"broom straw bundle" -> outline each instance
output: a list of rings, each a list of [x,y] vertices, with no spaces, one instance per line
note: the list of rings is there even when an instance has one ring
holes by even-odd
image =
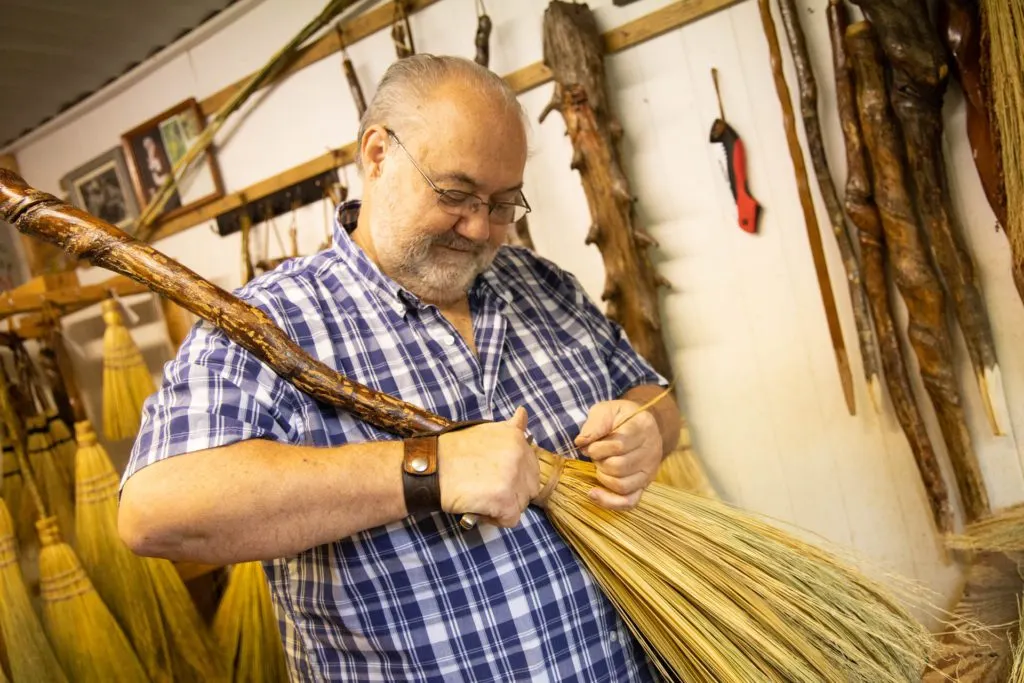
[[[43,622],[61,667],[75,683],[145,683],[148,679],[140,662],[120,627],[100,598],[71,547],[62,540],[56,517],[50,516],[21,446],[20,427],[5,383],[0,383],[0,412],[23,474],[27,492],[35,505],[39,516],[36,526],[40,542],[39,567]]]
[[[151,375],[138,348],[124,324],[116,300],[108,299],[102,303],[104,321],[107,326],[104,336],[103,355],[104,362],[103,377],[103,409],[104,431],[108,439],[116,441],[134,436],[138,431],[143,402],[156,390]]]
[[[5,641],[11,676],[16,683],[33,681],[63,683],[67,681],[33,607],[18,562],[12,517],[4,501],[0,498],[0,631]]]
[[[565,460],[539,450],[545,486],[534,503],[545,504],[552,522],[589,566],[653,660],[671,678],[704,681],[898,681],[921,674],[932,644],[929,636],[884,589],[822,551],[721,502],[653,483],[632,512],[612,513],[587,503],[587,493],[596,481],[593,463]],[[132,277],[216,325],[232,339],[312,398],[340,407],[375,426],[403,437],[449,427],[448,420],[349,380],[308,355],[264,314],[148,246],[48,194],[32,189],[14,174],[0,169],[0,216],[24,233],[52,241],[76,257]]]
[[[234,681],[250,683],[272,683],[288,679],[286,659],[264,571],[260,562],[245,562],[232,566],[227,587],[214,619],[214,631],[221,649],[226,657]]]
[[[143,558],[132,552],[119,537],[117,529],[117,497],[119,478],[88,422],[81,422],[76,427],[78,438],[76,490],[76,547],[83,566],[99,594],[128,636],[150,679],[155,682],[173,680],[170,657],[158,601]]]
[[[962,534],[949,537],[947,544],[952,548],[972,551],[1009,553],[1024,552],[1024,502],[1007,508],[993,515],[966,526]]]
[[[71,486],[63,471],[58,467],[45,417],[41,414],[26,418],[28,460],[38,481],[43,501],[47,509],[53,511],[63,529],[74,530],[74,508],[69,492]],[[32,505],[31,499],[26,497],[23,502]],[[28,478],[23,474],[23,481]]]

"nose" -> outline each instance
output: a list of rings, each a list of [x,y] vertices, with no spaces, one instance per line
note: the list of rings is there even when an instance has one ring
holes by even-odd
[[[457,225],[456,232],[461,235],[476,242],[482,242],[489,239],[491,226],[490,222],[489,213],[486,206],[478,205],[475,211],[470,211],[462,214],[461,218]]]

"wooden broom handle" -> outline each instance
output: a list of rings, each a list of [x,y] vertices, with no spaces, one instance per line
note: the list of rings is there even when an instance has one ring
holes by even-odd
[[[0,218],[12,224],[21,232],[57,245],[69,254],[137,281],[223,330],[231,340],[253,353],[284,379],[315,399],[342,408],[366,422],[391,433],[404,437],[436,431],[452,425],[451,421],[413,405],[350,380],[307,354],[277,326],[267,314],[204,279],[196,273],[116,228],[48,194],[31,187],[15,173],[0,168]]]

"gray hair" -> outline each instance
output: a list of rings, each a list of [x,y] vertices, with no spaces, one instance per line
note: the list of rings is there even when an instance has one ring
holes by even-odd
[[[379,82],[377,89],[360,122],[356,143],[361,146],[363,136],[368,128],[375,125],[385,125],[391,128],[405,128],[422,122],[417,112],[417,104],[422,102],[441,85],[454,81],[468,84],[488,95],[519,116],[526,131],[529,131],[529,119],[514,90],[496,73],[469,59],[446,55],[416,54],[393,62]],[[356,168],[362,171],[361,152],[357,147],[356,158]]]

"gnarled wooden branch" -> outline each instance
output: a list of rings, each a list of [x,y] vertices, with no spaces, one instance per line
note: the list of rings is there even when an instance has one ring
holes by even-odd
[[[878,340],[885,380],[897,418],[909,443],[917,465],[936,528],[944,534],[952,531],[952,516],[948,491],[925,424],[913,393],[898,333],[893,318],[886,272],[885,240],[880,218],[875,204],[867,156],[858,116],[852,66],[846,53],[845,40],[848,18],[843,0],[831,0],[827,15],[832,46],[838,110],[845,141],[848,170],[845,203],[846,211],[858,230],[863,278]]]
[[[949,292],[959,325],[963,333],[993,433],[1001,435],[1007,427],[1008,412],[989,319],[972,260],[953,213],[942,148],[942,102],[949,72],[944,53],[932,27],[925,3],[920,0],[853,0],[860,6],[876,28],[884,51],[893,69],[892,104],[901,125],[916,204],[930,249],[943,283]]]
[[[609,109],[605,85],[601,39],[592,13],[587,5],[556,1],[549,4],[544,17],[544,62],[554,73],[555,89],[553,98],[541,117],[556,109],[562,113],[574,149],[571,167],[579,171],[593,222],[586,241],[597,245],[602,254],[606,271],[606,284],[602,298],[607,301],[607,315],[622,325],[634,348],[664,376],[671,377],[671,367],[661,331],[657,290],[665,281],[656,274],[647,252],[654,238],[633,225],[633,198],[619,158],[617,146],[623,130]]]
[[[907,180],[904,170],[904,151],[888,100],[882,55],[870,24],[861,21],[847,30],[847,49],[855,72],[857,96],[861,126],[869,154],[874,180],[874,193],[894,270],[894,278],[907,306],[909,321],[908,337],[917,356],[923,381],[933,403],[956,476],[966,517],[970,522],[979,519],[990,511],[987,493],[964,419],[944,313],[945,298],[928,256],[907,187]]]
[[[864,372],[876,412],[881,413],[881,387],[878,344],[872,324],[861,271],[827,160],[818,113],[818,99],[816,81],[794,0],[779,0],[780,11],[796,69],[800,99],[800,107],[808,148],[820,190],[844,267],[856,325]]]

